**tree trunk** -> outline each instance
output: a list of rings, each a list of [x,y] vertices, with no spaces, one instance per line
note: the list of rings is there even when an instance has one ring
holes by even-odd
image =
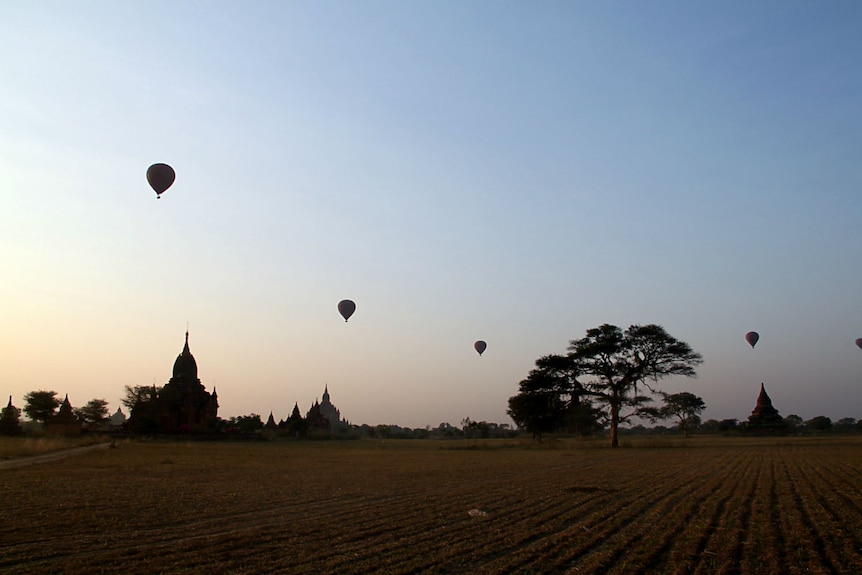
[[[619,412],[620,408],[619,404],[612,402],[610,405],[611,412],[610,431],[611,447],[615,448],[619,447],[618,436]]]

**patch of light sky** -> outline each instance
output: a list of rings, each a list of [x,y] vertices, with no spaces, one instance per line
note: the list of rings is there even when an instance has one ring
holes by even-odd
[[[303,411],[328,382],[335,402],[352,421],[419,426],[464,418],[506,421],[506,401],[540,354],[563,352],[569,340],[602,323],[660,323],[706,356],[699,380],[668,383],[704,396],[710,417],[745,417],[764,378],[781,412],[804,412],[816,394],[807,386],[816,373],[843,393],[859,378],[859,358],[836,350],[859,335],[860,182],[859,6],[842,2],[817,7],[804,2],[689,4],[463,2],[444,4],[334,1],[240,4],[226,2],[6,4],[0,10],[0,63],[4,84],[0,141],[0,265],[11,272],[2,287],[1,380],[17,400],[37,386],[69,393],[77,403],[102,395],[115,406],[124,384],[165,383],[187,322],[205,386],[217,385],[225,416],[253,412],[286,417],[296,400]],[[148,164],[159,161],[177,168],[177,184],[156,202],[142,175]],[[334,304],[346,296],[358,301],[357,316],[340,326]],[[759,366],[741,338],[750,328],[763,331]],[[832,417],[850,416],[837,393],[818,409]],[[470,344],[486,338],[490,353],[475,359]],[[51,355],[42,375],[26,368]]]

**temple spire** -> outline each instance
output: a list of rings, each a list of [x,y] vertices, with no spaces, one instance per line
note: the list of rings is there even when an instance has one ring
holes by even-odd
[[[758,397],[756,402],[756,406],[758,406],[762,408],[767,407],[771,407],[772,403],[770,398],[765,390],[764,383],[761,383],[761,389]]]

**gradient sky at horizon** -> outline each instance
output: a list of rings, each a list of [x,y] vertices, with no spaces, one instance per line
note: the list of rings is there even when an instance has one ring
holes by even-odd
[[[286,418],[297,401],[303,413],[328,385],[334,402],[351,422],[421,427],[465,419],[507,422],[506,403],[540,355],[564,352],[569,341],[600,324],[658,323],[705,356],[697,379],[667,379],[666,391],[688,390],[705,399],[704,419],[747,418],[763,381],[781,415],[862,417],[862,318],[858,294],[862,291],[862,70],[862,4],[848,1],[681,2],[419,2],[326,0],[283,2],[5,2],[0,7],[0,390],[20,407],[28,390],[53,389],[79,406],[98,396],[117,409],[124,385],[165,384],[189,324],[190,346],[206,389],[218,388],[221,417],[254,413]],[[178,180],[158,201],[144,173],[156,161],[173,165]],[[344,297],[357,301],[357,312],[346,325],[335,309]],[[753,351],[742,338],[751,329],[762,335]],[[471,347],[477,338],[489,342],[482,358]]]

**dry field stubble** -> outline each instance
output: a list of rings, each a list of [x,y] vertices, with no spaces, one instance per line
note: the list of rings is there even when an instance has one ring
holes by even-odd
[[[93,436],[76,438],[54,437],[47,436],[35,437],[16,437],[0,436],[0,462],[17,457],[47,454],[68,449],[102,443],[106,441],[105,437]]]
[[[541,446],[488,443],[469,450],[467,442],[339,442],[224,444],[202,443],[120,443],[118,448],[94,451],[60,461],[0,471],[0,572],[29,573],[682,573],[862,573],[862,442],[858,439],[785,439],[698,439],[612,450],[575,442]]]

